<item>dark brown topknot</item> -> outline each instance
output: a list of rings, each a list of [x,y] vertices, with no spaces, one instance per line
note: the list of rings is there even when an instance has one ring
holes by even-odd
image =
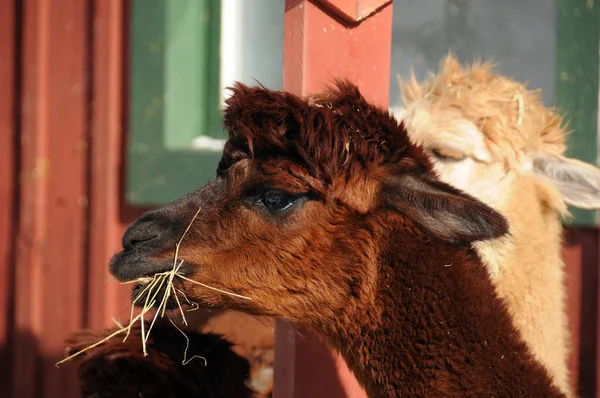
[[[329,182],[342,171],[348,175],[386,163],[395,163],[409,157],[415,167],[430,171],[430,164],[426,156],[409,141],[406,130],[387,111],[369,104],[363,97],[356,86],[346,81],[337,80],[334,87],[324,92],[305,99],[287,92],[269,90],[261,86],[251,87],[238,83],[232,88],[233,94],[226,102],[224,124],[230,135],[218,171],[223,173],[236,162],[244,158],[258,158],[271,157],[286,158],[300,163],[314,176]]]

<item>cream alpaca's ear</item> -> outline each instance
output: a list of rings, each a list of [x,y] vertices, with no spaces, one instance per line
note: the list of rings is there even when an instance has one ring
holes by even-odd
[[[533,159],[533,169],[534,173],[549,180],[557,187],[566,203],[575,207],[586,209],[600,209],[600,169],[592,165],[579,160],[574,159],[559,155],[550,154],[545,152],[537,152]]]
[[[390,177],[385,180],[382,186],[381,195],[382,204],[399,212],[411,219],[429,233],[441,239],[455,243],[468,243],[500,237],[508,232],[508,223],[502,215],[480,201],[461,191],[426,175],[417,175],[405,174]]]

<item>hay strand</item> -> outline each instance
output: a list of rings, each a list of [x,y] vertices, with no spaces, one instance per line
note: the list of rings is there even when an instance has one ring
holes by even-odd
[[[221,293],[235,297],[241,298],[247,300],[252,300],[250,297],[230,292],[211,286],[202,283],[191,279],[186,277],[182,275],[176,275],[180,278],[187,281],[201,286],[211,290],[217,291]]]
[[[84,353],[89,350],[94,348],[106,342],[116,336],[126,331],[129,333],[133,325],[138,319],[142,319],[146,312],[142,311],[139,315],[134,318],[134,322],[126,327],[119,329],[108,336],[89,346],[71,355],[56,363],[55,366],[59,368],[59,365],[68,361]]]
[[[189,348],[190,341],[188,336],[170,319],[172,318],[168,318],[172,325],[183,335],[186,340],[186,346],[184,350],[184,356],[182,361],[182,365],[186,365],[196,358],[201,359],[204,361],[204,366],[207,366],[207,362],[206,358],[199,355],[193,355],[191,358],[187,359],[187,352]]]

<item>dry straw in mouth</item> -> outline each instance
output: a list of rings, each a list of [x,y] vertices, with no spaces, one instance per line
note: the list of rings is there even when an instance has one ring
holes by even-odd
[[[171,319],[165,312],[167,303],[171,293],[175,300],[182,317],[182,322],[187,326],[187,321],[178,294],[182,296],[191,307],[191,310],[197,309],[198,305],[190,301],[182,290],[175,288],[173,282],[176,277],[182,280],[199,285],[205,288],[250,301],[251,298],[204,284],[186,277],[180,271],[184,261],[178,258],[180,245],[200,212],[200,206],[176,245],[172,270],[155,274],[151,277],[143,277],[126,283],[137,283],[145,287],[132,302],[129,325],[123,326],[116,322],[119,329],[103,339],[71,355],[56,363],[56,367],[106,342],[116,336],[125,333],[124,341],[128,338],[135,322],[140,321],[143,353],[147,356],[147,342],[151,331],[158,317],[167,317],[174,327],[180,331],[186,339],[186,346],[182,363],[184,366],[195,358],[203,359],[206,365],[206,359],[196,355],[187,360],[187,351],[189,347],[189,338]],[[144,316],[153,308],[158,301],[158,297],[165,284],[167,284],[149,328],[145,330]],[[134,317],[134,308],[139,299],[145,295],[141,313]]]

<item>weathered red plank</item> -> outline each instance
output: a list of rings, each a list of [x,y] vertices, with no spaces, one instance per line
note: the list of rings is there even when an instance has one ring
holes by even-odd
[[[35,328],[39,332],[41,328],[39,320],[32,318],[35,296],[31,292],[34,288],[38,292],[40,283],[39,268],[40,257],[37,252],[41,249],[36,245],[43,235],[41,223],[39,219],[43,217],[43,204],[44,187],[39,178],[33,179],[32,172],[41,170],[35,168],[36,158],[40,152],[45,153],[42,136],[36,138],[36,133],[43,136],[46,115],[41,113],[35,105],[42,93],[33,65],[42,69],[47,58],[38,53],[38,37],[43,35],[42,28],[37,22],[38,15],[48,11],[36,9],[28,10],[22,26],[23,33],[22,52],[23,64],[30,64],[28,68],[21,70],[22,84],[21,124],[22,128],[20,137],[22,164],[24,171],[20,176],[20,189],[21,199],[16,254],[15,332],[13,366],[13,372],[15,380],[13,394],[27,398],[34,398],[37,382],[34,371],[38,364],[38,352],[34,338]]]
[[[17,215],[15,211],[15,196],[16,192],[15,177],[16,158],[15,154],[16,120],[16,99],[17,55],[15,46],[17,38],[16,6],[13,0],[0,1],[0,152],[0,386],[4,386],[4,391],[10,396],[12,381],[12,367],[10,363],[12,354],[12,332],[13,260],[14,228]]]
[[[88,2],[80,0],[49,1],[39,0],[24,0],[23,5],[22,90],[20,199],[21,210],[18,228],[16,255],[15,341],[14,368],[16,382],[14,396],[25,398],[58,397],[78,397],[72,368],[55,368],[54,363],[64,355],[64,338],[71,331],[83,326],[85,260],[87,225],[87,136],[89,67],[88,62],[89,15]]]
[[[383,5],[379,11],[358,23],[350,23],[339,17],[339,10],[348,10],[349,2],[344,0],[331,0],[316,3],[306,0],[286,0],[284,31],[284,60],[283,89],[302,95],[307,95],[320,91],[335,78],[346,78],[358,85],[367,99],[383,107],[388,104],[391,48],[392,2],[379,2]],[[328,350],[317,337],[304,330],[299,334],[297,330],[286,322],[278,321],[276,325],[276,359],[274,395],[281,397],[365,397],[364,393],[342,359]]]
[[[598,332],[598,284],[600,257],[598,246],[600,235],[597,228],[575,227],[569,227],[566,231],[566,240],[563,252],[567,272],[566,284],[568,291],[567,309],[570,329],[572,334],[572,349],[569,367],[572,373],[572,381],[581,397],[592,397],[598,394],[597,378]]]
[[[582,299],[581,295],[582,289],[582,245],[574,235],[576,231],[566,230],[566,236],[567,236],[565,245],[563,249],[563,259],[565,263],[567,298],[566,308],[571,336],[571,351],[568,366],[571,373],[571,382],[574,388],[574,392],[578,390],[579,350],[579,336],[581,332],[581,304]]]
[[[335,78],[347,78],[359,86],[363,94],[372,102],[387,107],[389,95],[389,82],[391,47],[392,9],[391,2],[375,14],[358,24],[351,25],[339,19],[321,4],[316,4],[307,0],[286,0],[286,6],[284,28],[284,47],[283,84],[285,89],[303,95],[320,91]],[[331,0],[328,4],[338,2]]]
[[[123,123],[124,118],[126,77],[124,50],[126,40],[125,2],[117,2],[110,0],[100,0],[95,2],[93,57],[93,102],[91,129],[91,170],[90,225],[87,327],[98,328],[109,326],[112,318],[128,312],[130,288],[120,285],[115,281],[104,283],[112,279],[108,271],[108,262],[111,256],[121,248],[121,237],[130,219],[121,220],[121,190],[124,134]]]

